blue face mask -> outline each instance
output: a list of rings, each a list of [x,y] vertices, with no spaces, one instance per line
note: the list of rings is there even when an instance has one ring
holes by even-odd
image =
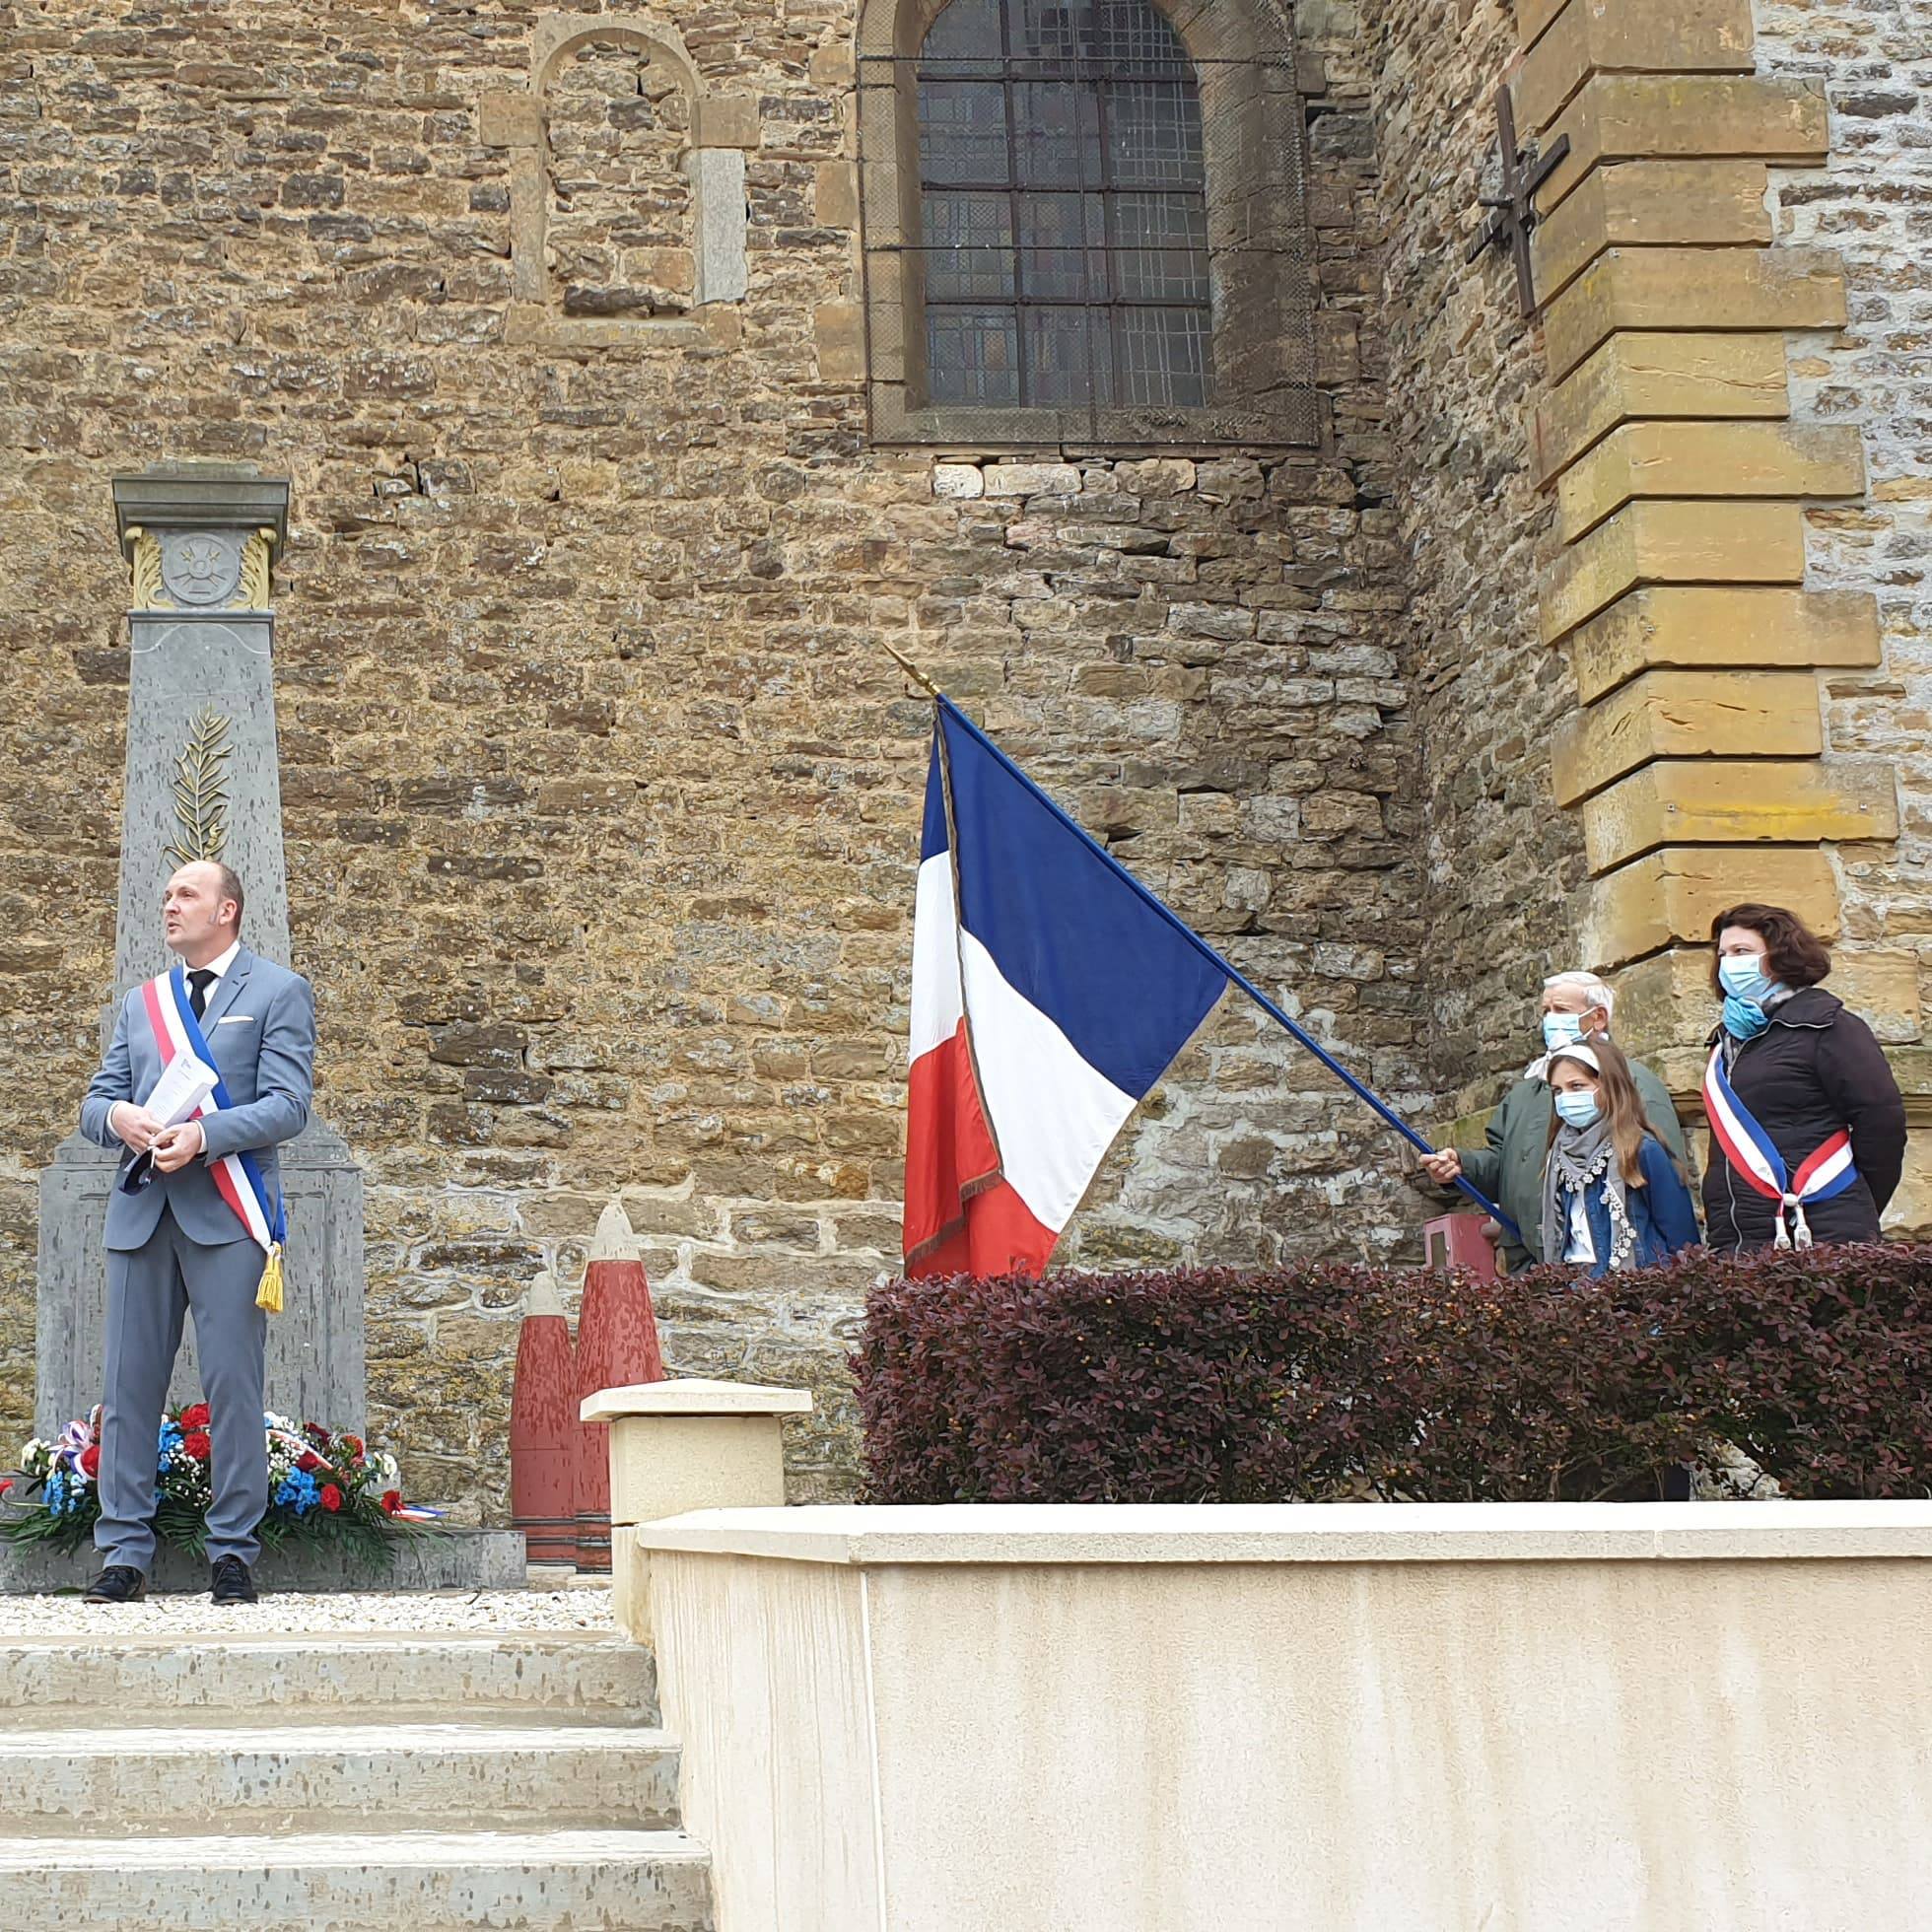
[[[1598,1096],[1590,1090],[1557,1092],[1554,1097],[1554,1105],[1557,1113],[1568,1127],[1583,1129],[1592,1125],[1601,1117]]]
[[[1723,1008],[1723,1027],[1731,1036],[1741,1041],[1753,1039],[1763,1032],[1771,1022],[1760,1004],[1733,995],[1727,995]]]
[[[1547,1048],[1553,1052],[1563,1047],[1579,1044],[1583,1038],[1580,1015],[1566,1013],[1546,1013],[1542,1018],[1542,1033]]]
[[[1763,971],[1762,955],[1732,955],[1720,959],[1718,968],[1719,980],[1726,994],[1741,1000],[1761,1003],[1764,997],[1774,990],[1774,984]]]

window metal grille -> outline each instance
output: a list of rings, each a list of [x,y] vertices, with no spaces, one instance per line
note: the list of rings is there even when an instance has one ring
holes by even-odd
[[[1173,29],[1147,0],[951,0],[924,38],[917,70],[928,392],[932,404],[1023,407],[1140,404],[1197,409],[1210,401],[1211,372],[1207,184],[1200,100],[1194,67]]]
[[[862,0],[858,37],[860,153],[869,422],[883,446],[1074,450],[1312,445],[1323,433],[1314,363],[1314,282],[1306,206],[1304,137],[1292,35],[1282,0]]]

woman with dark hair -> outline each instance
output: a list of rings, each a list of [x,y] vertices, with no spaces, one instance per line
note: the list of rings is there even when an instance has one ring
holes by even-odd
[[[1828,951],[1796,915],[1782,908],[1747,903],[1723,911],[1712,921],[1713,989],[1723,1002],[1722,1024],[1711,1034],[1703,1093],[1713,1135],[1702,1186],[1707,1237],[1712,1249],[1729,1250],[1877,1240],[1881,1215],[1901,1175],[1906,1132],[1903,1102],[1895,1077],[1869,1026],[1819,985],[1831,970]]]
[[[1657,1263],[1699,1240],[1690,1192],[1676,1159],[1651,1131],[1626,1060],[1607,1036],[1590,1043],[1559,1047],[1551,1054],[1548,1074],[1554,1102],[1544,1180],[1541,1243],[1545,1261],[1588,1270],[1592,1277]]]

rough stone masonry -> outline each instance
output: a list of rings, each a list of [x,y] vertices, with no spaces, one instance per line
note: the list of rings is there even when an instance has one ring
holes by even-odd
[[[30,1414],[34,1186],[87,1076],[110,967],[127,585],[111,539],[107,478],[161,458],[248,458],[291,478],[297,518],[278,575],[278,687],[294,951],[321,996],[320,1104],[368,1174],[371,1417],[423,1491],[497,1510],[518,1298],[539,1267],[575,1281],[599,1207],[617,1193],[643,1235],[672,1369],[811,1386],[820,1414],[794,1457],[798,1495],[843,1492],[855,1427],[841,1368],[864,1286],[896,1259],[911,889],[929,718],[873,640],[905,644],[1146,879],[1380,1085],[1419,1108],[1421,863],[1399,618],[1406,602],[1377,324],[1373,143],[1365,68],[1341,31],[1336,82],[1305,61],[1326,437],[1307,451],[957,462],[867,448],[862,366],[836,324],[856,294],[850,8],[756,1],[609,12],[676,26],[707,93],[752,103],[744,153],[747,293],[720,328],[689,321],[697,208],[674,156],[684,104],[636,46],[596,42],[569,54],[545,197],[556,335],[513,341],[519,150],[484,142],[484,97],[529,89],[537,9],[265,1],[1,8],[0,431],[11,453],[0,518],[15,622],[0,817],[9,913],[0,1434]],[[1257,1258],[1299,1247],[1387,1256],[1409,1244],[1415,1212],[1383,1138],[1244,1013],[1224,1013],[1117,1155],[1070,1249],[1076,1258]]]
[[[278,689],[294,952],[321,994],[320,1105],[366,1166],[372,1420],[424,1490],[498,1513],[518,1299],[540,1267],[574,1283],[600,1206],[616,1193],[644,1236],[671,1369],[811,1386],[820,1409],[793,1454],[798,1498],[846,1493],[856,1434],[842,1364],[864,1286],[897,1256],[909,924],[928,718],[874,641],[905,647],[1177,909],[1414,1117],[1485,1100],[1523,1056],[1536,978],[1574,948],[1583,840],[1552,798],[1549,735],[1576,699],[1565,658],[1537,641],[1537,574],[1552,520],[1530,465],[1528,415],[1545,369],[1500,261],[1462,262],[1501,74],[1542,1],[1302,0],[1296,9],[1322,441],[1299,450],[880,450],[868,442],[853,114],[855,0],[672,0],[604,7],[605,40],[548,6],[252,0],[0,2],[0,548],[9,569],[11,703],[0,721],[4,1010],[0,1070],[0,1441],[31,1414],[34,1177],[72,1118],[110,975],[128,586],[111,539],[107,479],[164,458],[248,459],[292,480],[296,517],[278,576]],[[1120,1147],[1067,1245],[1073,1260],[1414,1254],[1420,1208],[1390,1140],[1244,1011],[1224,1009]],[[1920,298],[1876,283],[1928,251],[1917,202],[1835,164],[1783,189],[1779,219],[1860,231],[1852,293],[1887,329],[1816,348],[1821,403],[1886,417],[1885,511],[1835,529],[1821,569],[1883,552],[1898,638],[1920,629],[1925,457],[1902,374],[1879,402],[1859,374],[1905,353]],[[1833,11],[1766,0],[1763,59],[1826,74],[1838,112],[1901,157],[1926,148],[1924,60],[1897,50],[1884,74]],[[1884,731],[1885,684],[1832,686],[1833,733]],[[1858,921],[1907,916],[1879,878],[1848,896]]]

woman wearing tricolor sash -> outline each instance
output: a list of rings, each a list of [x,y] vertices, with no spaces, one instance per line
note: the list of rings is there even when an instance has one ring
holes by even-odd
[[[1622,1052],[1606,1038],[1556,1048],[1550,1056],[1547,1076],[1552,1092],[1553,1109],[1545,1173],[1540,1236],[1544,1260],[1583,1271],[1593,1277],[1660,1263],[1699,1240],[1691,1196],[1677,1159],[1649,1128],[1642,1101]]]
[[[1878,1240],[1880,1218],[1900,1178],[1906,1134],[1904,1107],[1897,1081],[1869,1026],[1819,985],[1830,972],[1830,953],[1794,913],[1782,908],[1746,903],[1720,913],[1712,923],[1713,990],[1723,1003],[1721,1023],[1707,1039],[1704,1099],[1712,1137],[1702,1187],[1708,1244],[1721,1251]]]

